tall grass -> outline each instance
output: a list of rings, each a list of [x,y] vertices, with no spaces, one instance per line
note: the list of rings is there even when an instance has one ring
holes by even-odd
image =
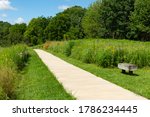
[[[16,71],[14,69],[6,67],[2,67],[4,68],[0,68],[0,99],[8,99],[15,98],[14,92],[15,90],[15,83],[17,79],[18,76],[17,75]]]
[[[18,72],[23,69],[26,64],[29,57],[29,54],[27,50],[27,46],[23,45],[16,45],[18,46],[14,46],[7,48],[3,48],[0,52],[0,99],[10,99],[14,98],[14,93],[16,80],[18,76]]]
[[[143,67],[150,66],[150,42],[142,42],[125,40],[121,40],[103,39],[90,39],[86,40],[77,40],[65,42],[51,42],[51,44],[46,48],[49,49],[55,52],[64,54],[71,57],[82,61],[86,63],[93,63],[99,66],[106,67],[116,67],[118,63],[122,63],[123,62],[136,64],[139,67]]]

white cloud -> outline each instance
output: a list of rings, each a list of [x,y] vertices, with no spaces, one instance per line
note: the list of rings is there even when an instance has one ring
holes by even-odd
[[[62,10],[66,10],[66,9],[71,7],[72,6],[62,5],[57,7],[59,8],[57,9]]]
[[[10,0],[0,0],[0,10],[15,10],[17,8],[12,7],[11,4]]]
[[[14,22],[18,24],[25,23],[24,19],[21,17],[20,17]]]
[[[0,17],[5,18],[7,17],[7,14],[1,14]]]

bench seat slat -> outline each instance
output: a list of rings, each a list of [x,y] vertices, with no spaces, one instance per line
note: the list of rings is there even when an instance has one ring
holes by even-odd
[[[133,64],[123,63],[119,63],[118,66],[118,68],[123,70],[130,71],[134,71],[138,69],[138,67],[137,66]]]

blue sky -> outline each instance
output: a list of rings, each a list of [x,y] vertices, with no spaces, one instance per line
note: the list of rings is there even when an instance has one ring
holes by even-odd
[[[24,22],[28,23],[31,19],[40,16],[44,16],[46,17],[51,16],[55,16],[56,13],[60,12],[69,7],[76,5],[83,6],[81,7],[87,8],[90,4],[94,2],[96,0],[0,0],[0,21],[5,21],[9,22],[13,24],[16,23],[20,23]]]

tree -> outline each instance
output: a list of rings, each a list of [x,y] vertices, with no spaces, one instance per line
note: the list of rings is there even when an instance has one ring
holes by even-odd
[[[52,19],[46,29],[46,31],[48,35],[48,39],[51,40],[62,40],[65,33],[68,31],[70,25],[69,21],[70,22],[68,15],[64,14],[60,14],[62,13],[58,14],[54,17]]]
[[[69,8],[62,12],[57,14],[56,16],[52,18],[47,27],[45,31],[48,36],[49,41],[50,40],[53,40],[74,39],[84,38],[84,34],[83,29],[81,25],[81,22],[83,17],[86,10],[83,8],[79,6],[76,6]]]
[[[97,37],[114,38],[126,38],[126,35],[128,31],[129,19],[130,16],[132,11],[134,10],[134,0],[97,0],[95,3],[90,6],[84,18],[83,22],[83,26],[85,30],[85,31],[89,36],[93,37]]]
[[[23,41],[24,36],[23,36],[25,31],[26,31],[27,26],[26,25],[25,23],[21,23],[23,24],[18,24],[12,25],[9,29],[9,33],[8,38],[10,41],[11,46],[13,44],[15,44],[22,43]]]
[[[8,46],[10,43],[8,39],[9,29],[11,26],[11,24],[7,22],[4,22],[0,21],[0,46]]]
[[[134,10],[134,4],[135,0],[113,0],[112,4],[110,0],[109,5],[108,7],[111,8],[111,16],[109,20],[109,16],[108,11],[107,14],[108,14],[106,20],[107,29],[109,30],[109,36],[112,38],[127,38],[127,34],[129,31],[129,26],[130,22],[129,17],[130,19],[131,14]],[[106,5],[107,7],[107,4]]]
[[[84,38],[85,35],[84,32],[82,25],[82,20],[85,14],[86,11],[87,10],[79,6],[75,6],[70,8],[69,8],[62,13],[67,14],[68,14],[68,15],[70,19],[70,26],[69,31],[65,34],[67,35],[71,38],[69,39],[80,39]]]
[[[43,43],[46,41],[46,37],[44,31],[48,24],[49,20],[47,18],[43,17],[39,17],[37,18],[33,18],[30,22],[24,35],[25,40],[24,40],[27,44],[31,45],[35,45]]]
[[[130,20],[131,20],[130,28],[131,30],[129,34],[129,37],[132,39],[140,40],[145,41],[150,41],[150,0],[136,0],[135,4],[135,8],[134,12],[133,12]]]
[[[87,10],[84,17],[83,18],[82,22],[82,26],[87,37],[92,38],[102,37],[103,35],[102,26],[101,26],[102,24],[100,20],[101,14],[101,9],[102,1],[100,0],[98,0],[92,4]]]

